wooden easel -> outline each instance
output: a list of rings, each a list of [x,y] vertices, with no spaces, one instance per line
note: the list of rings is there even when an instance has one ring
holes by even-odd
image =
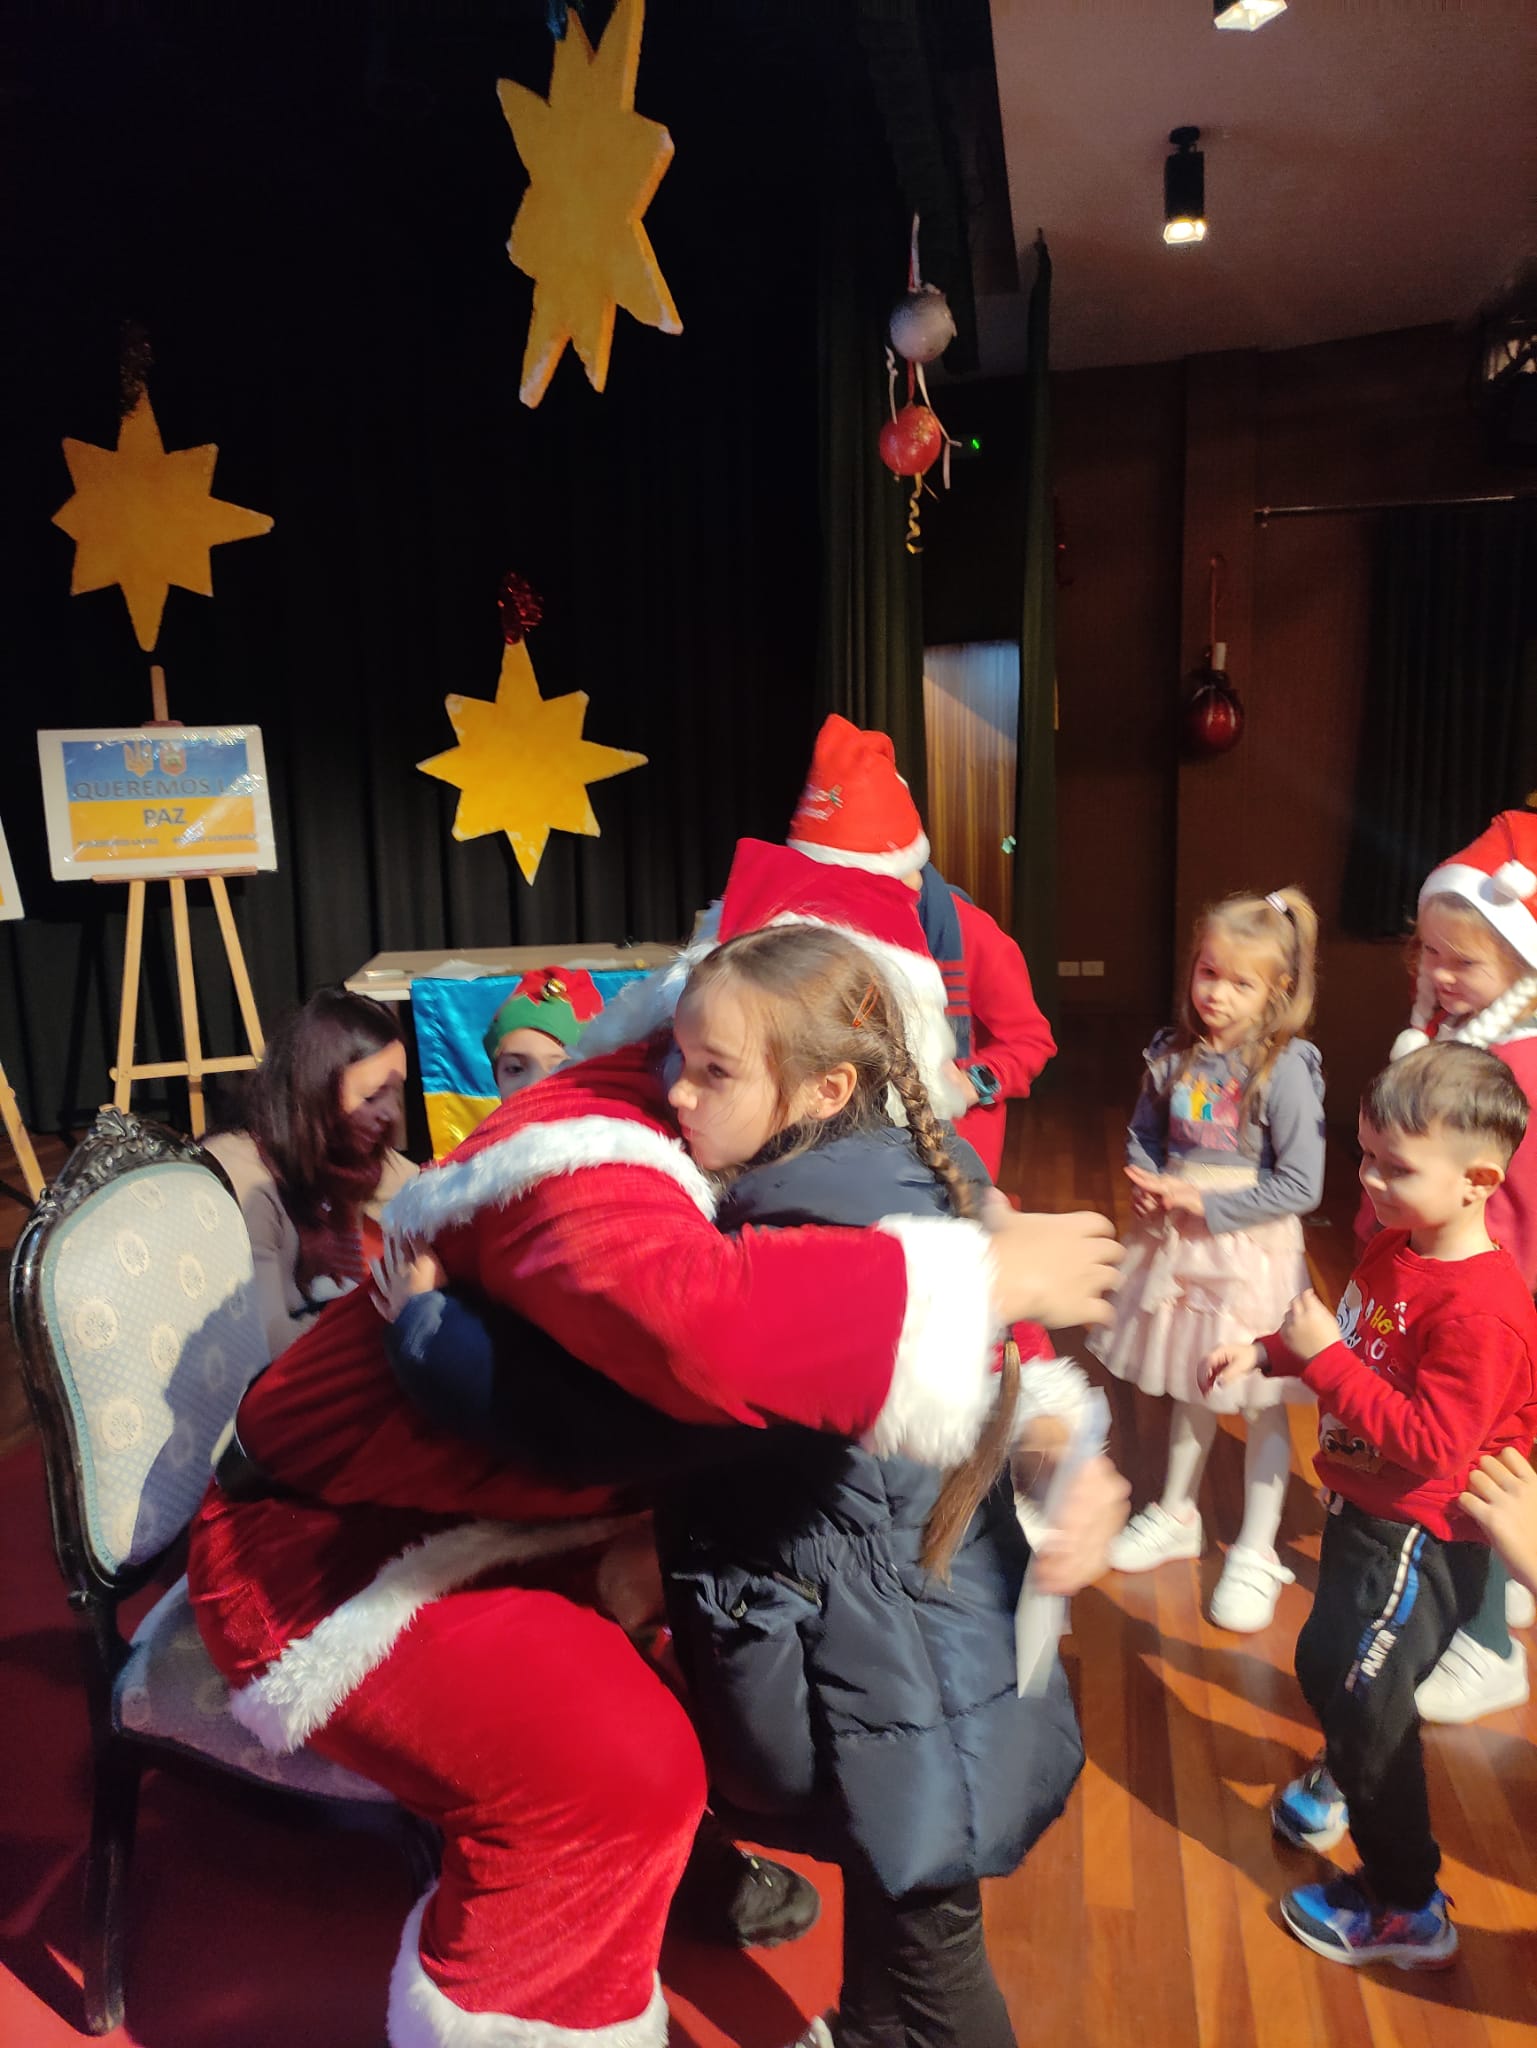
[[[115,1107],[127,1111],[134,1081],[185,1076],[188,1084],[191,1136],[202,1137],[206,1124],[203,1083],[205,1075],[251,1070],[259,1066],[265,1046],[254,996],[223,873],[205,874],[195,870],[165,878],[170,888],[174,947],[184,1055],[180,1060],[135,1065],[134,1056],[141,967],[146,878],[130,880],[116,1063],[112,1069]],[[187,901],[187,883],[206,879],[215,909],[250,1051],[207,1059],[202,1052]],[[150,669],[154,715],[147,729],[173,727],[179,722],[168,719],[164,670],[155,664]]]
[[[15,1095],[2,1064],[0,1064],[0,1118],[20,1168],[31,1199],[35,1202],[41,1194],[45,1184],[29,1134],[21,1118]]]

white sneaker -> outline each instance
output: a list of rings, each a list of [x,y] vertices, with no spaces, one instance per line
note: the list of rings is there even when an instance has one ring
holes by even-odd
[[[1215,1626],[1236,1633],[1256,1633],[1266,1628],[1273,1619],[1281,1588],[1295,1582],[1295,1575],[1272,1555],[1236,1542],[1228,1551],[1226,1562],[1210,1602],[1209,1617]]]
[[[1203,1528],[1199,1515],[1184,1519],[1171,1514],[1158,1502],[1153,1502],[1132,1518],[1108,1548],[1108,1562],[1113,1569],[1127,1574],[1150,1570],[1168,1562],[1199,1557],[1203,1547]]]
[[[1513,1643],[1508,1657],[1501,1657],[1459,1630],[1436,1667],[1416,1690],[1415,1702],[1423,1721],[1458,1726],[1524,1704],[1529,1698],[1526,1650],[1520,1642]]]
[[[1537,1620],[1537,1600],[1525,1586],[1512,1578],[1507,1581],[1505,1591],[1505,1619],[1508,1628],[1524,1630],[1532,1627]]]

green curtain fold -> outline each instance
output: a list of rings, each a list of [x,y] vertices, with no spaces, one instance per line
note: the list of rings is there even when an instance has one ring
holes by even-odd
[[[1055,749],[1056,687],[1054,536],[1050,430],[1049,343],[1052,267],[1045,240],[1037,239],[1037,269],[1028,308],[1028,363],[1024,389],[1027,435],[1024,474],[1025,511],[1020,636],[1020,687],[1016,769],[1013,934],[1028,959],[1037,1001],[1055,1025],[1058,1005],[1056,888],[1057,882]]]
[[[1468,842],[1497,810],[1522,806],[1537,790],[1537,715],[1530,700],[1537,680],[1537,505],[1523,504],[1393,510],[1381,515],[1376,536],[1368,661],[1355,804],[1342,899],[1342,922],[1355,937],[1400,937],[1412,923],[1420,884],[1436,862]]]

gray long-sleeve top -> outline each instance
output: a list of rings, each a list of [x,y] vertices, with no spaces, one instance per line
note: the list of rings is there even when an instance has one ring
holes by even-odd
[[[1261,1095],[1245,1115],[1240,1107],[1249,1064],[1242,1055],[1199,1048],[1187,1055],[1173,1049],[1173,1030],[1164,1030],[1145,1051],[1147,1069],[1128,1133],[1127,1162],[1151,1172],[1179,1173],[1191,1166],[1251,1167],[1256,1175],[1252,1186],[1214,1189],[1202,1195],[1205,1222],[1213,1234],[1236,1230],[1291,1214],[1308,1214],[1321,1200],[1325,1160],[1324,1087],[1320,1054],[1309,1041],[1294,1039],[1279,1053]]]

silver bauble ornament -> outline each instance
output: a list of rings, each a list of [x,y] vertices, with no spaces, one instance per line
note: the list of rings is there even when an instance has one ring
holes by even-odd
[[[935,286],[925,286],[904,295],[893,310],[889,325],[890,341],[897,354],[909,362],[927,364],[941,357],[956,336],[956,324],[943,293]]]

